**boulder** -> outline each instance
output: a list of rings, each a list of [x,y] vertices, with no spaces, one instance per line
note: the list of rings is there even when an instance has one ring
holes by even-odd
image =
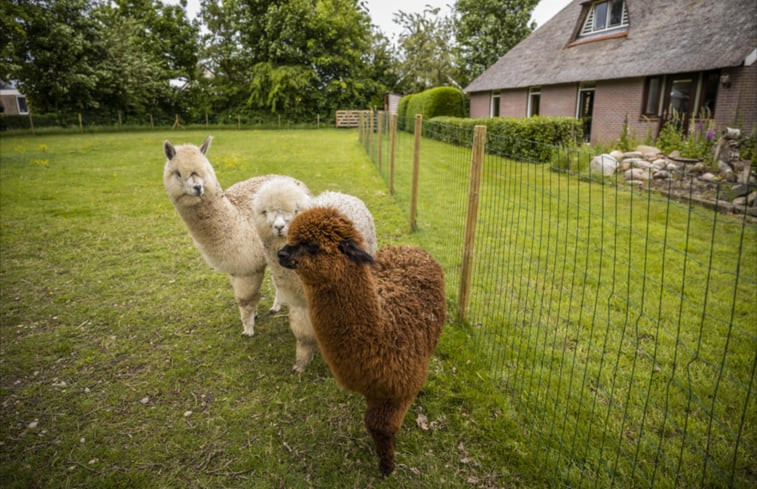
[[[593,158],[590,163],[590,167],[592,174],[600,174],[603,176],[608,176],[614,174],[618,166],[618,160],[609,154],[600,154]]]
[[[652,162],[652,167],[656,169],[662,169],[666,168],[667,164],[667,160],[663,159],[657,159]]]
[[[653,159],[657,157],[662,152],[657,148],[652,146],[640,145],[636,147],[635,151],[640,153],[646,158]]]
[[[609,154],[617,160],[619,161],[623,159],[623,152],[622,152],[618,150],[614,150],[609,153]]]
[[[652,168],[652,164],[645,160],[640,158],[630,158],[626,160],[623,161],[627,161],[629,162],[631,167],[633,168],[637,168],[646,169]]]
[[[653,177],[655,179],[670,179],[671,177],[671,173],[665,170],[659,170],[654,172]]]
[[[709,182],[716,182],[720,180],[720,178],[716,176],[712,173],[708,172],[703,174],[700,178],[704,181]]]
[[[645,181],[649,180],[650,176],[650,172],[647,170],[639,168],[634,168],[627,170],[624,174],[624,176],[627,181],[635,180],[640,181]]]
[[[629,152],[623,153],[623,157],[626,158],[643,158],[644,156],[641,152],[635,151],[631,151],[633,152]]]

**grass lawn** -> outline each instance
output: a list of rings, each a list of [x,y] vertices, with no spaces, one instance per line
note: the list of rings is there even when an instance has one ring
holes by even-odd
[[[386,480],[380,477],[372,443],[362,424],[364,402],[360,396],[340,390],[319,356],[302,376],[291,373],[295,345],[284,314],[259,317],[254,338],[242,338],[239,316],[226,275],[210,270],[193,246],[186,229],[164,193],[162,141],[201,143],[206,134],[198,131],[168,132],[2,137],[0,147],[0,485],[5,488],[54,487],[539,487],[547,484],[511,408],[494,388],[464,326],[448,325],[432,362],[427,386],[411,408],[398,437],[396,472]],[[312,191],[337,190],[361,196],[375,216],[380,243],[419,243],[424,234],[409,235],[406,219],[358,143],[356,131],[217,131],[209,156],[223,187],[258,174],[289,174],[306,182]],[[268,278],[261,310],[266,312],[273,299]]]
[[[757,483],[757,402],[754,367],[757,359],[757,225],[741,216],[719,214],[696,205],[689,206],[645,190],[631,191],[622,181],[579,178],[538,165],[487,155],[484,164],[469,315],[475,350],[518,413],[519,420],[534,446],[533,459],[556,485],[572,487],[751,487]],[[448,295],[456,297],[458,282],[471,150],[424,138],[421,145],[417,239],[441,259],[447,271]],[[414,137],[399,132],[395,179],[398,203],[403,210],[409,209]],[[381,174],[388,180],[388,157],[382,156]],[[388,137],[381,154],[389,154]]]

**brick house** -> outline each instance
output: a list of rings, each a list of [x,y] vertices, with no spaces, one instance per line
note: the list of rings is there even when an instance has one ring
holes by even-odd
[[[475,118],[500,116],[523,117],[542,115],[576,117],[583,120],[586,140],[592,142],[608,142],[619,138],[625,120],[636,137],[656,136],[664,122],[675,113],[686,128],[690,120],[705,115],[713,119],[719,127],[740,127],[747,135],[757,130],[757,0],[573,0],[569,5],[507,53],[464,89],[470,96],[470,116]]]

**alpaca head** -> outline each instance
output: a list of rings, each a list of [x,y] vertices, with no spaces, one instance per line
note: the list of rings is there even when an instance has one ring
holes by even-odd
[[[363,240],[353,223],[337,210],[329,207],[314,207],[298,214],[291,223],[287,235],[287,244],[278,253],[279,263],[286,268],[295,269],[300,277],[304,279],[322,280],[340,274],[350,262],[359,265],[373,262],[372,256],[364,250]]]
[[[210,164],[205,155],[210,146],[212,139],[209,135],[200,147],[189,144],[174,146],[168,140],[164,141],[164,152],[167,158],[163,178],[166,190],[173,203],[187,206],[198,204],[208,192],[220,191],[213,168]]]
[[[273,239],[284,241],[291,222],[300,211],[305,209],[310,200],[309,193],[302,183],[287,177],[273,177],[260,186],[253,199],[253,204],[255,224],[260,235],[266,241]]]

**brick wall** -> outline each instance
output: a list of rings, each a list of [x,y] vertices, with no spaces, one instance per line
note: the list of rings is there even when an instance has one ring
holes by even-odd
[[[644,87],[644,77],[597,82],[596,86],[593,113],[591,143],[608,143],[618,139],[621,134],[627,115],[630,134],[640,140],[645,139],[650,132],[652,136],[656,136],[658,121],[640,120]]]
[[[757,130],[757,63],[753,63],[751,66],[726,69],[722,70],[721,74],[728,74],[732,84],[728,89],[721,84],[718,88],[718,94],[716,102],[714,118],[719,129],[726,127],[738,127],[742,129],[742,133],[748,135]]]
[[[488,92],[479,92],[470,94],[470,118],[486,118],[490,116],[490,112],[491,94]]]
[[[554,85],[542,87],[540,101],[540,115],[549,116],[560,116],[575,117],[576,113],[576,109],[578,88],[576,84],[570,84]]]
[[[504,117],[526,117],[527,113],[528,93],[528,89],[514,89],[512,90],[502,90],[500,96],[500,115]]]

